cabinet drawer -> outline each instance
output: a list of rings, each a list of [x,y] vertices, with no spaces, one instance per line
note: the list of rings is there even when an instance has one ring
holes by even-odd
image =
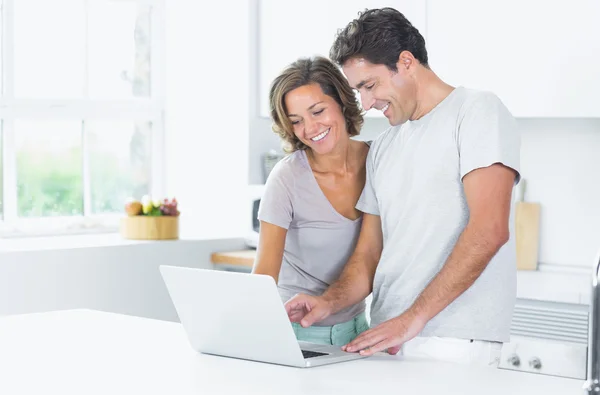
[[[564,342],[515,336],[512,336],[510,343],[503,344],[499,368],[534,373],[579,379],[586,379],[587,371],[587,348],[586,344]]]

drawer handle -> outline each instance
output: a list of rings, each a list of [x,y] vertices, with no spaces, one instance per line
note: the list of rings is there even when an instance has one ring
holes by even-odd
[[[534,357],[529,362],[530,367],[537,370],[541,369],[542,366],[540,358]]]
[[[513,366],[516,367],[520,366],[520,359],[518,355],[516,354],[512,354],[507,360],[508,363]]]

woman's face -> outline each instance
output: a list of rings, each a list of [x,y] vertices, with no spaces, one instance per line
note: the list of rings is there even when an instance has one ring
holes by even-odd
[[[344,117],[338,104],[333,98],[323,93],[321,87],[316,83],[299,87],[287,93],[284,99],[289,119],[292,124],[294,133],[303,143],[319,154],[326,154],[332,151],[341,139],[349,138]]]

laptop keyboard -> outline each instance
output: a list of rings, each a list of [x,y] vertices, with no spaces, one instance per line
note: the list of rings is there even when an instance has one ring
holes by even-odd
[[[324,353],[311,351],[305,350],[301,350],[304,358],[306,359],[309,358],[317,357],[322,356],[329,355],[328,353]]]

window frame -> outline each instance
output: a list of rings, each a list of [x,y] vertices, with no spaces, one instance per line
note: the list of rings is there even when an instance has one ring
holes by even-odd
[[[0,237],[31,236],[109,232],[118,231],[118,220],[123,213],[91,214],[91,191],[89,162],[84,129],[84,122],[91,120],[103,120],[112,121],[123,120],[152,122],[151,149],[151,195],[155,197],[164,197],[166,190],[165,157],[165,9],[164,0],[118,0],[122,1],[134,1],[141,5],[150,7],[151,55],[150,98],[116,99],[26,99],[14,97],[14,5],[17,0],[1,0],[2,40],[1,60],[2,64],[2,95],[0,99],[0,113],[2,146],[3,176],[2,216],[0,216]],[[76,120],[82,122],[82,152],[84,211],[82,216],[59,216],[35,218],[18,218],[17,164],[14,123],[16,119],[33,120]],[[87,5],[94,0],[82,0]]]

